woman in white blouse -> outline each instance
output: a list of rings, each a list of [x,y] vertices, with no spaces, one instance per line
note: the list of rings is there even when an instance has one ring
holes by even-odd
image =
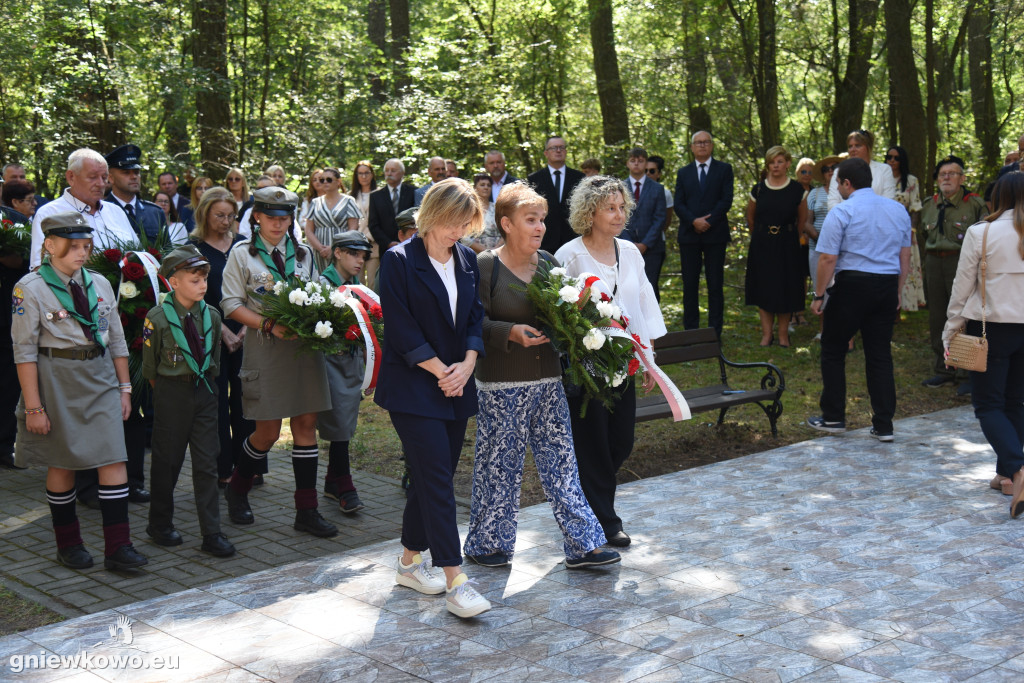
[[[872,190],[878,195],[896,200],[896,186],[895,179],[890,168],[887,164],[873,160],[872,154],[875,143],[875,136],[868,130],[857,130],[849,133],[847,137],[848,153],[848,158],[860,158],[869,163],[872,176]],[[838,189],[838,172],[833,177],[830,184],[828,206],[830,210],[843,201]]]
[[[635,245],[627,240],[617,239],[635,205],[633,198],[618,179],[597,175],[581,180],[570,199],[570,226],[581,236],[563,245],[554,255],[572,277],[587,271],[601,278],[612,297],[629,321],[628,331],[636,335],[645,346],[666,333],[666,327],[652,287],[645,274],[643,257]],[[609,545],[625,548],[632,539],[622,530],[622,522],[614,508],[616,473],[630,454],[633,448],[636,399],[634,383],[631,378],[610,412],[600,401],[590,401],[585,418],[579,418],[583,397],[579,395],[569,397],[573,437],[582,487],[595,514],[604,529]],[[643,389],[650,392],[654,385],[654,378],[645,372],[643,376]]]

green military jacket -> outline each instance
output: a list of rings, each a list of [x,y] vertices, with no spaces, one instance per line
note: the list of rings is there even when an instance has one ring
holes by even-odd
[[[175,377],[195,374],[189,366],[184,352],[176,342],[162,306],[156,306],[148,312],[143,331],[143,359],[142,372],[145,379],[154,380],[159,376]],[[218,363],[220,356],[221,332],[221,317],[215,307],[208,307],[210,313],[213,342],[210,364],[207,374],[208,378],[216,377],[219,370]],[[203,334],[201,311],[199,301],[187,312],[171,293],[167,295],[171,299],[183,326],[185,317],[189,312],[193,315],[197,329]]]
[[[967,231],[970,226],[982,220],[988,212],[983,197],[962,189],[959,194],[949,201],[940,194],[935,194],[923,202],[920,218],[920,223],[927,232],[926,250],[951,251],[959,251]],[[939,210],[944,202],[946,206],[942,226],[937,225]]]

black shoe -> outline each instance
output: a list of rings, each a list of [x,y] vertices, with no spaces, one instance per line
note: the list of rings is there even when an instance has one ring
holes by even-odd
[[[146,503],[151,501],[151,493],[142,486],[129,486],[129,491],[128,498],[130,502],[137,503]]]
[[[607,537],[607,544],[616,547],[628,547],[631,543],[631,539],[625,532],[620,529],[619,531]]]
[[[220,490],[224,490],[228,486],[230,482],[230,478],[226,479],[218,479],[218,487]]]
[[[947,385],[953,384],[955,381],[954,377],[943,375],[937,375],[922,381],[922,385],[929,388],[940,388]]]
[[[181,545],[183,541],[181,534],[173,527],[160,528],[149,525],[146,529],[147,534],[156,544],[167,547]]]
[[[148,564],[148,559],[144,556],[134,549],[133,545],[129,544],[119,548],[113,555],[105,557],[104,561],[104,565],[107,569],[114,570],[134,570]]]
[[[617,563],[621,561],[621,557],[619,553],[614,551],[595,549],[583,557],[575,559],[566,558],[564,562],[567,569],[575,569],[599,566]]]
[[[261,486],[265,483],[263,474],[257,474],[253,476],[252,482],[252,486]]]
[[[58,548],[57,559],[64,566],[73,569],[85,569],[93,566],[93,559],[82,543],[62,549]]]
[[[972,394],[972,385],[970,381],[965,381],[959,385],[956,391],[956,396],[960,398],[970,398]]]
[[[27,468],[17,466],[14,461],[13,453],[0,454],[0,467],[13,470],[23,470]]]
[[[217,534],[204,535],[201,550],[216,557],[228,557],[235,554],[236,549],[223,533],[215,533]]]
[[[228,505],[229,517],[232,522],[238,524],[245,525],[254,523],[254,517],[247,498],[247,494],[236,492],[230,484],[224,491],[225,498]]]
[[[341,501],[341,495],[336,482],[332,480],[325,480],[323,495],[327,498],[336,501]]]
[[[334,537],[338,532],[337,528],[325,520],[320,514],[317,509],[297,510],[294,526],[295,530],[306,532],[319,537]]]
[[[346,514],[353,514],[365,508],[365,506],[361,501],[356,491],[348,491],[341,494],[340,511]]]
[[[501,552],[496,552],[486,555],[466,555],[469,559],[480,566],[489,567],[501,567],[509,565],[510,561],[507,555]]]
[[[889,443],[894,441],[894,437],[892,432],[884,433],[872,428],[870,431],[870,435],[874,438],[881,442]]]
[[[819,431],[830,433],[842,433],[846,431],[845,421],[826,421],[823,416],[813,416],[806,419],[807,425]]]

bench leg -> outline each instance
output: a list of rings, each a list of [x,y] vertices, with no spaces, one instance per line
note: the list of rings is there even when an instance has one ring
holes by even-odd
[[[717,425],[722,425],[724,421],[724,419],[729,408],[723,408],[721,409],[720,410]]]
[[[762,409],[768,418],[770,423],[771,430],[773,437],[778,437],[778,433],[777,422],[783,411],[782,402],[777,399],[770,404],[757,403]]]

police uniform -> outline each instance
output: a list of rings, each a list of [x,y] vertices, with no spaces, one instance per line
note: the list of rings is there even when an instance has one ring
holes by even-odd
[[[179,545],[182,537],[173,527],[174,493],[187,448],[191,458],[193,484],[198,520],[204,541],[203,549],[210,552],[217,539],[210,538],[221,534],[217,461],[220,446],[218,430],[218,388],[216,383],[221,337],[221,318],[217,309],[200,301],[186,310],[172,294],[166,295],[177,316],[178,329],[183,330],[190,315],[200,336],[205,334],[204,309],[209,313],[210,359],[206,372],[199,376],[190,365],[167,316],[166,304],[156,306],[148,312],[143,332],[142,374],[147,379],[153,381],[154,422],[152,445],[150,485],[151,497],[148,533],[160,545]],[[175,248],[161,263],[161,276],[168,278],[184,269],[210,265],[194,245]],[[234,550],[229,543],[216,555],[223,556],[233,554]],[[202,366],[202,358],[196,364]]]
[[[946,313],[958,264],[962,243],[969,227],[983,219],[988,210],[983,198],[962,188],[958,194],[948,200],[939,192],[923,202],[920,221],[927,234],[925,245],[925,269],[926,299],[928,303],[930,341],[935,356],[934,369],[937,375],[951,381],[956,375],[966,379],[966,373],[956,371],[945,366],[942,333],[947,318]],[[956,157],[950,156],[938,162],[934,174],[937,178],[938,169],[947,164],[956,163],[962,168],[964,163]]]
[[[144,233],[150,242],[154,242],[162,232],[166,230],[166,218],[162,209],[154,203],[142,200],[139,196],[135,196],[132,201],[126,204],[111,191],[104,197],[105,201],[116,204],[124,211],[129,223],[136,234],[140,236]],[[141,150],[137,145],[127,144],[119,147],[105,156],[109,169],[132,170],[142,170],[140,162]]]

